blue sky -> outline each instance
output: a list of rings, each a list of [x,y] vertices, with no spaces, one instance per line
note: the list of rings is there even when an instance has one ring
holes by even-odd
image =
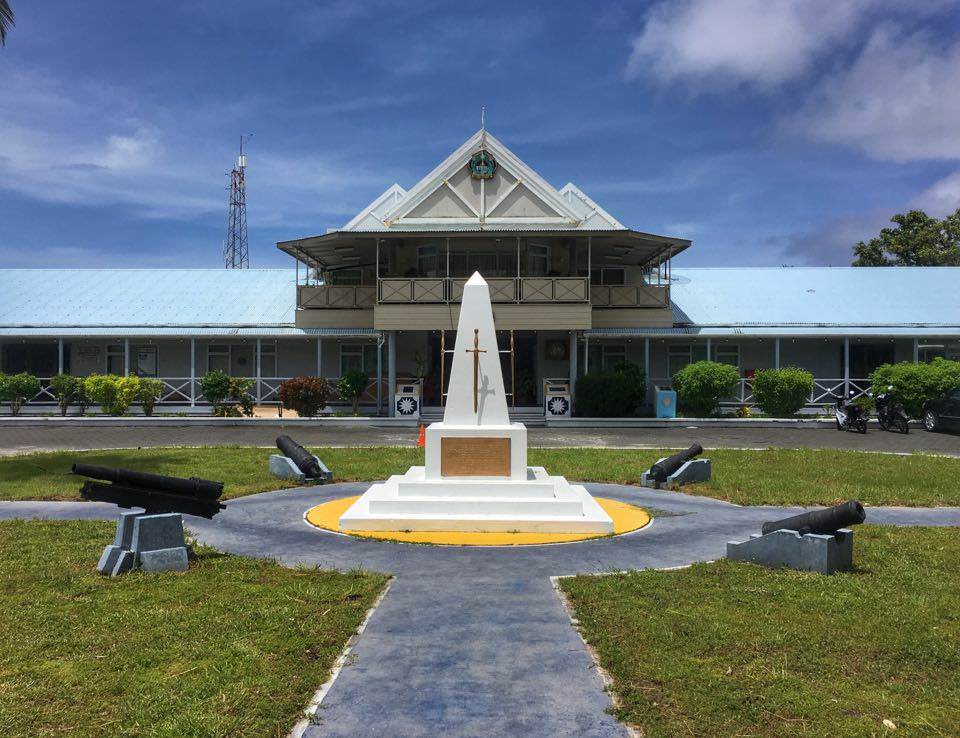
[[[640,230],[692,238],[695,246],[677,260],[680,265],[848,265],[852,243],[876,233],[893,213],[917,206],[940,215],[960,206],[960,2],[932,0],[910,5],[890,0],[680,0],[626,3],[550,2],[539,3],[170,1],[98,2],[11,0],[18,21],[0,55],[0,267],[79,266],[218,266],[225,227],[227,178],[241,134],[254,133],[248,148],[248,211],[252,266],[288,265],[274,243],[341,225],[394,181],[408,188],[479,127],[479,106],[487,105],[487,127],[557,188],[572,180],[626,225]]]

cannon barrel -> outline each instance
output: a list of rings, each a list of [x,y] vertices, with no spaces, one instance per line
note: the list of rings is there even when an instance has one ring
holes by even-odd
[[[115,483],[127,487],[160,491],[210,500],[217,500],[223,493],[223,483],[193,477],[189,478],[174,477],[120,468],[113,468],[77,463],[73,463],[72,472],[78,475]]]
[[[761,530],[764,535],[783,529],[797,531],[802,535],[807,533],[820,534],[833,534],[839,529],[852,525],[864,523],[865,513],[863,506],[857,500],[851,500],[831,507],[800,514],[776,521],[770,521],[763,523]]]
[[[649,473],[651,478],[659,484],[663,484],[671,474],[675,473],[684,463],[693,459],[704,452],[700,443],[694,443],[690,447],[653,464],[650,468]]]
[[[323,472],[313,455],[287,435],[280,435],[276,440],[276,445],[287,457],[291,459],[298,469],[307,477],[311,479],[319,479],[323,477]]]

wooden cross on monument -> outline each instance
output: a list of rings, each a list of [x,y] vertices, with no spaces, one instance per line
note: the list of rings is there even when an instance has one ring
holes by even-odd
[[[474,349],[466,349],[466,353],[473,353],[473,408],[475,415],[478,411],[478,379],[479,357],[479,353],[486,353],[487,350],[479,349],[479,339],[478,337],[479,329],[474,328]]]

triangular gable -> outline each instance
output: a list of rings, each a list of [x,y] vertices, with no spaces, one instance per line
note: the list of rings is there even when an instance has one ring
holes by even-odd
[[[568,183],[558,192],[572,208],[576,210],[584,223],[583,227],[592,230],[596,229],[611,228],[626,231],[626,227],[601,207],[573,183]]]
[[[385,226],[402,225],[430,226],[451,223],[543,223],[578,228],[581,220],[578,214],[558,192],[492,135],[481,129],[470,138],[410,190],[383,218]],[[470,177],[467,169],[471,156],[483,148],[497,160],[497,170],[492,180],[476,180]]]
[[[404,199],[407,193],[400,185],[395,183],[362,210],[341,229],[344,230],[356,230],[383,229],[383,216]]]

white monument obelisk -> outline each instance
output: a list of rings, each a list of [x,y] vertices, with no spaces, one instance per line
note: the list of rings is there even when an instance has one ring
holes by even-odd
[[[475,273],[464,286],[452,367],[443,421],[429,425],[426,431],[425,467],[411,467],[407,472],[370,487],[340,518],[340,530],[505,531],[566,533],[613,533],[613,521],[581,485],[572,485],[563,477],[548,475],[544,468],[526,466],[526,427],[520,423],[510,423],[488,286],[479,273]]]

